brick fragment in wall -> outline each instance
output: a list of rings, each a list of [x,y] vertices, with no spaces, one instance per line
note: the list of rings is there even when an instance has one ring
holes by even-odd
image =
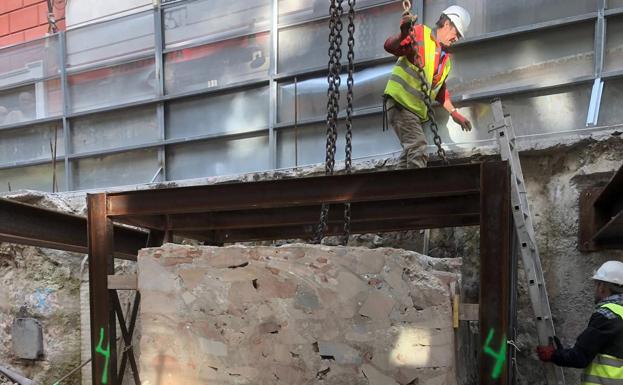
[[[439,269],[439,264],[417,253],[394,249],[371,249],[296,244],[279,247],[220,247],[186,246],[167,244],[162,247],[141,250],[138,260],[138,283],[142,296],[141,314],[140,369],[144,383],[152,385],[164,381],[170,385],[281,384],[407,384],[416,380],[420,384],[454,384],[454,344],[449,291],[432,266]]]

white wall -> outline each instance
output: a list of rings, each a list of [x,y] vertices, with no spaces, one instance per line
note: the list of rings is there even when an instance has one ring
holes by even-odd
[[[96,21],[113,17],[118,17],[123,15],[151,8],[154,0],[68,0],[66,7],[66,17],[67,27],[70,28]]]

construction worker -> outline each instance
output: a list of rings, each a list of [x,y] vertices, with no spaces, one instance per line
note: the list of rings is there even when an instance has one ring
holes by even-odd
[[[537,352],[540,359],[545,362],[551,362],[560,366],[579,368],[586,368],[582,377],[582,384],[590,385],[595,384],[623,384],[623,262],[615,261],[607,261],[598,269],[593,277],[595,281],[595,299],[596,307],[587,327],[579,336],[573,348],[564,349],[559,340],[555,339],[556,345],[538,346]]]
[[[427,161],[426,140],[422,123],[428,120],[426,103],[424,103],[421,82],[417,75],[415,66],[422,68],[429,86],[428,91],[431,100],[436,100],[448,111],[455,122],[461,126],[464,131],[470,131],[472,127],[470,121],[460,114],[451,102],[450,95],[446,87],[445,81],[451,69],[451,60],[447,48],[464,36],[470,24],[470,15],[464,8],[454,5],[444,10],[433,29],[421,24],[414,24],[416,18],[409,14],[402,16],[399,33],[387,39],[384,46],[386,51],[399,57],[384,91],[384,127],[388,119],[399,139],[403,149],[400,159],[400,167],[426,167]],[[414,46],[418,49],[416,58]]]

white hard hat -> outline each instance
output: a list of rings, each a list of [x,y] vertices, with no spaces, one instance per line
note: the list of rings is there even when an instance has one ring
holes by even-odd
[[[595,274],[592,278],[595,280],[611,283],[618,285],[623,285],[623,262],[617,261],[607,261],[597,270]]]
[[[445,9],[442,14],[446,15],[452,22],[461,36],[464,37],[466,32],[467,32],[471,21],[471,18],[468,12],[463,7],[456,5],[452,5]]]

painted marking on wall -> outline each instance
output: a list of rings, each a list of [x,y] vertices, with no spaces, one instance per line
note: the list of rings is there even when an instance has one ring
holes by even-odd
[[[491,378],[496,381],[500,376],[502,372],[504,364],[506,360],[506,354],[507,348],[506,337],[504,334],[502,337],[500,348],[497,352],[492,349],[490,345],[492,339],[495,333],[494,329],[490,329],[484,346],[484,353],[491,356],[495,359],[495,365],[491,374]]]
[[[103,384],[107,384],[108,380],[108,371],[110,356],[110,342],[105,350],[102,345],[104,338],[104,329],[100,327],[100,338],[97,346],[95,352],[100,354],[104,356],[106,360],[105,361],[104,371],[103,372],[101,382]]]

